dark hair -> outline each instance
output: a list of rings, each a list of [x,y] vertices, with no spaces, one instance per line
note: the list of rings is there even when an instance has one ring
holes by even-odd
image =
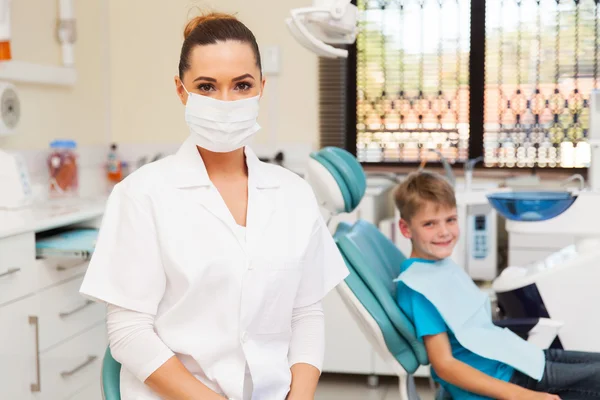
[[[198,45],[204,45],[215,44],[220,41],[224,41],[231,40],[249,44],[254,54],[256,63],[262,75],[261,59],[258,45],[252,32],[241,22],[235,16],[228,14],[215,12],[196,17],[189,21],[186,26],[184,32],[184,40],[181,51],[179,66],[179,76],[182,80],[184,72],[190,68],[189,59],[190,54],[193,48]]]

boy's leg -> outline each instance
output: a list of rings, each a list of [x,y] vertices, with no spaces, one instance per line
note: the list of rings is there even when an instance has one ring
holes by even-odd
[[[600,353],[582,352],[572,351],[568,351],[557,349],[549,349],[545,351],[547,360],[555,362],[575,364],[576,363],[600,363]]]
[[[517,371],[510,382],[534,391],[543,392],[559,395],[562,400],[576,399],[580,400],[591,399],[600,399],[600,362],[595,362],[596,359],[595,354],[588,358],[584,357],[586,353],[580,353],[572,354],[568,352],[557,351],[547,355],[547,361],[544,376],[541,382],[537,382],[521,373]]]

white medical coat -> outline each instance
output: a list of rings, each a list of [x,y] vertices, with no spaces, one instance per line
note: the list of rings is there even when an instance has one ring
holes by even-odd
[[[155,315],[155,331],[192,374],[214,391],[236,400],[242,398],[246,362],[253,378],[253,400],[283,400],[290,389],[291,375],[287,356],[291,334],[292,309],[317,303],[348,274],[345,264],[322,218],[312,188],[294,173],[277,166],[261,162],[247,146],[245,152],[249,175],[246,244],[236,238],[236,223],[219,193],[209,179],[206,169],[191,136],[175,154],[141,168],[115,187],[109,198],[94,253],[81,288],[81,293],[87,297],[136,311]],[[121,373],[121,389],[123,400],[154,400],[160,398],[124,367]]]

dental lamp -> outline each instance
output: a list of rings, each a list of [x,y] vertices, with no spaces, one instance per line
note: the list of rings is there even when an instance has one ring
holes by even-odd
[[[285,20],[292,35],[301,45],[321,57],[330,58],[347,58],[348,54],[347,50],[331,46],[335,45],[349,45],[355,42],[357,33],[358,8],[352,4],[350,0],[315,0],[312,7],[292,9],[290,12],[291,16]]]

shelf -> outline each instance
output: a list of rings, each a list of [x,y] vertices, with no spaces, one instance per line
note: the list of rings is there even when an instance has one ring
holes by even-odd
[[[62,86],[73,86],[76,82],[77,78],[75,69],[66,67],[45,65],[36,64],[22,61],[0,61],[0,81],[5,81],[38,84]]]

